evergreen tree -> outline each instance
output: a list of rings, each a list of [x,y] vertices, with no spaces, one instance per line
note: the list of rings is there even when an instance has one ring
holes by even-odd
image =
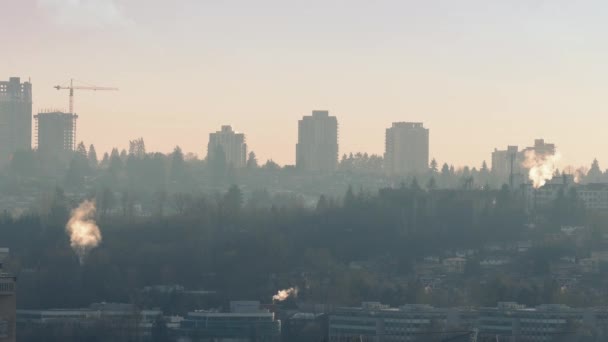
[[[234,214],[238,212],[242,206],[243,202],[243,195],[241,189],[236,185],[232,185],[225,194],[223,200],[224,207],[229,211],[227,212]]]
[[[426,185],[427,189],[427,190],[431,191],[436,189],[437,187],[436,181],[434,176],[431,176],[431,177],[427,183]]]
[[[85,144],[81,141],[78,145],[76,151],[77,153],[85,158],[87,158],[87,152]]]
[[[112,174],[117,175],[123,168],[123,162],[119,153],[117,149],[113,148],[111,152],[109,161],[109,165],[108,169]]]
[[[430,169],[433,174],[439,173],[438,172],[438,164],[434,157],[431,161],[430,165]]]
[[[184,155],[180,147],[176,146],[173,151],[171,155],[171,180],[180,180],[184,176],[185,170],[185,166]]]
[[[89,147],[88,156],[89,164],[92,168],[96,168],[98,165],[98,159],[97,155],[96,150],[93,144],[92,143]]]
[[[352,186],[350,185],[349,185],[345,194],[344,199],[344,206],[347,207],[348,207],[354,204],[355,198],[355,197]]]
[[[603,175],[599,165],[598,159],[594,159],[592,163],[591,167],[586,175],[586,181],[590,183],[599,183],[602,181],[602,177]]]
[[[110,163],[110,155],[106,152],[105,152],[102,158],[102,160],[100,164],[101,167],[105,168],[109,167]]]
[[[248,154],[248,158],[246,163],[246,167],[249,169],[257,169],[258,167],[258,163],[256,155],[254,151],[252,151]]]

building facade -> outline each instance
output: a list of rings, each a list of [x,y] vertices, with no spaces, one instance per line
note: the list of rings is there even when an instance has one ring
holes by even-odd
[[[16,342],[16,277],[3,271],[2,264],[8,256],[8,248],[1,248],[0,251],[0,342]]]
[[[314,110],[311,116],[304,116],[298,123],[298,142],[296,146],[296,167],[301,170],[306,171],[319,171],[324,172],[333,171],[337,168],[338,158],[338,124],[336,116],[329,116],[329,111]]]
[[[520,183],[522,172],[521,166],[523,162],[523,154],[520,153],[518,146],[509,146],[504,150],[495,149],[492,153],[491,158],[491,171],[495,178],[502,182],[504,184],[508,184],[512,186],[516,183]]]
[[[78,116],[71,113],[66,113],[55,111],[50,112],[45,112],[35,115],[36,125],[36,132],[37,148],[40,153],[46,156],[55,157],[61,156],[67,153],[74,151],[76,139],[76,123]]]
[[[441,309],[426,305],[418,305],[410,304],[395,308],[375,302],[364,302],[360,307],[338,308],[329,315],[329,342],[350,341],[422,341],[429,338],[441,336],[438,332],[444,332],[443,337],[451,336],[450,331],[456,331],[451,327],[459,327],[458,331],[465,331],[473,325],[476,317],[466,314],[459,314],[459,309]]]
[[[529,167],[526,163],[526,159],[531,158],[536,158],[541,159],[550,157],[556,155],[556,149],[555,144],[547,143],[542,139],[535,139],[534,145],[521,150],[516,146],[510,145],[504,150],[495,149],[492,153],[491,160],[492,160],[491,169],[492,174],[495,179],[503,184],[507,184],[513,187],[517,187],[528,182],[528,175]]]
[[[540,305],[535,308],[528,308],[521,304],[510,302],[501,302],[494,308],[479,308],[479,335],[481,339],[504,340],[523,342],[544,342],[561,340],[565,341],[579,333],[580,326],[594,326],[603,321],[602,310],[598,311],[594,309],[576,309],[560,304],[548,304]]]
[[[20,78],[16,77],[12,77],[7,81],[0,82],[0,168],[8,164],[13,154],[18,150],[27,150],[31,149],[32,134],[32,86],[30,82],[21,82]]]
[[[386,129],[385,152],[384,158],[386,172],[390,175],[417,174],[428,172],[429,164],[429,130],[424,127],[422,123],[404,122],[397,122],[392,124],[392,127]]]
[[[225,157],[226,163],[236,168],[241,168],[246,166],[247,150],[245,135],[234,131],[230,125],[223,125],[221,130],[210,134],[209,139],[207,155],[208,160],[215,158],[217,153],[224,153]]]
[[[74,339],[77,333],[98,334],[102,333],[110,336],[109,338],[119,336],[123,338],[128,337],[132,340],[142,340],[146,341],[150,339],[154,325],[164,316],[160,309],[142,310],[131,304],[121,303],[104,303],[93,303],[89,307],[81,308],[57,309],[41,309],[17,310],[17,325],[22,339],[27,340],[29,335],[39,335],[43,333],[53,332],[53,336],[49,336],[49,339],[63,339],[67,340]],[[168,329],[172,323],[169,318],[166,322]]]
[[[180,337],[188,339],[192,341],[215,341],[219,342],[226,341],[249,341],[272,342],[280,340],[281,332],[281,322],[275,318],[275,314],[260,307],[260,303],[256,301],[234,301],[230,303],[231,312],[202,311],[189,312],[185,318],[181,323],[179,330]]]
[[[495,307],[469,308],[437,308],[427,305],[405,305],[395,309],[376,302],[364,302],[361,307],[339,308],[329,314],[329,341],[370,341],[375,342],[398,341],[427,341],[431,340],[460,341],[493,341],[538,342],[579,340],[579,336],[588,336],[591,332],[597,341],[605,341],[608,337],[608,308],[602,307],[572,308],[561,304],[547,304],[531,307],[512,302],[501,302]]]

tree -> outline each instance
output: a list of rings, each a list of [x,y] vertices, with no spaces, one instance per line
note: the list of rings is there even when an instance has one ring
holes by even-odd
[[[98,164],[98,159],[97,155],[96,150],[93,144],[92,143],[89,147],[88,156],[89,164],[91,168],[97,168]]]
[[[438,164],[434,157],[431,161],[430,165],[430,169],[433,174],[436,174],[438,171]]]
[[[436,181],[434,176],[431,176],[431,177],[427,183],[426,185],[427,189],[427,190],[431,191],[436,189],[437,187]]]
[[[145,142],[144,142],[143,138],[139,138],[134,140],[129,141],[129,153],[127,154],[135,156],[135,158],[142,159],[146,154]]]
[[[85,158],[87,158],[87,152],[85,144],[81,141],[78,145],[76,151],[77,153]]]
[[[350,185],[349,185],[345,194],[344,199],[344,206],[347,207],[351,206],[354,202],[355,201],[355,197],[352,186]]]
[[[237,213],[242,206],[243,202],[243,195],[241,189],[236,185],[232,185],[225,194],[223,198],[223,203],[225,208],[227,208],[230,213]]]
[[[416,177],[413,177],[413,178],[410,184],[410,189],[416,191],[417,191],[421,190],[420,186]]]
[[[109,167],[110,161],[110,155],[106,152],[105,152],[100,163],[100,165],[102,168],[106,168]]]
[[[113,192],[107,187],[105,187],[102,191],[99,198],[96,201],[100,209],[100,212],[102,216],[106,216],[114,207],[115,203],[115,198]]]
[[[262,168],[269,171],[276,171],[281,169],[281,167],[275,162],[271,159],[268,159],[264,165],[263,164]]]
[[[590,183],[601,183],[603,174],[600,168],[599,163],[597,159],[594,159],[592,163],[591,167],[586,175],[586,181]]]
[[[246,167],[249,169],[254,169],[258,168],[258,163],[256,155],[253,150],[248,154],[248,158],[246,163]]]
[[[185,166],[184,155],[180,147],[176,146],[173,151],[171,155],[171,179],[175,181],[176,180],[180,180],[184,176],[185,170]]]
[[[486,161],[484,160],[482,163],[482,168],[481,166],[480,172],[484,172],[488,173],[489,171]]]
[[[319,200],[317,201],[316,210],[319,211],[317,212],[326,210],[329,206],[328,200],[327,200],[326,196],[322,194],[321,196],[320,194]]]
[[[78,187],[83,185],[85,176],[90,173],[90,168],[88,162],[87,156],[80,151],[74,153],[70,162],[68,170],[66,176],[66,184],[69,186]],[[83,148],[85,144],[81,144]]]
[[[116,175],[123,170],[123,162],[121,158],[117,149],[113,148],[110,155],[109,166],[109,171],[114,175]]]

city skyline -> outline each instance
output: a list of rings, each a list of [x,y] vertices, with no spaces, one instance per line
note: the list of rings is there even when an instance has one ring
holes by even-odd
[[[296,144],[295,163],[291,164],[308,171],[334,171],[342,157],[353,153],[339,150],[340,141],[339,126],[337,116],[329,116],[329,110],[312,110],[312,116],[304,116],[298,122],[298,140]],[[386,128],[384,153],[377,154],[369,152],[369,155],[383,156],[387,174],[408,173],[414,171],[420,173],[430,166],[431,159],[439,164],[450,164],[445,161],[439,161],[429,154],[429,129],[424,127],[424,122],[407,122],[399,121],[392,123],[391,127]],[[252,150],[248,151],[244,132],[234,132],[231,125],[222,124],[220,131],[210,132],[205,155],[195,154],[201,159],[209,159],[214,152],[215,146],[221,145],[224,149],[228,148],[227,161],[238,169],[245,166],[249,152],[256,152]],[[72,114],[54,110],[42,110],[38,114],[30,113],[30,120],[35,119],[31,132],[25,132],[23,136],[32,138],[31,149],[39,149],[41,127],[38,123],[40,117],[48,118],[50,114],[72,115],[78,119],[78,114]],[[69,125],[72,131],[58,131],[53,133],[55,141],[63,140],[52,144],[54,148],[74,150],[77,143],[85,141],[75,136],[75,120]],[[27,90],[29,97],[27,101],[31,110],[32,96],[32,84],[29,80],[19,84],[21,78],[12,76],[8,81],[1,82],[7,91],[11,82],[24,87],[21,91]],[[491,169],[495,171],[497,153],[510,153],[511,148],[517,149],[517,145],[508,145],[508,149],[500,152],[496,146],[490,154]],[[560,166],[569,173],[576,173],[582,170],[576,166],[559,162],[554,165],[558,170]],[[517,160],[517,168],[524,167],[523,149]],[[509,160],[500,162],[498,173],[504,173]],[[302,166],[315,159],[319,159],[313,163],[320,163],[325,166]],[[555,154],[557,150],[554,144],[550,144],[551,154]],[[405,165],[397,166],[393,158],[406,158],[397,164]],[[544,144],[544,139],[535,139],[535,144]],[[459,168],[466,166],[477,168],[477,164],[471,165],[458,165]],[[301,150],[305,145],[309,145],[305,155]],[[51,134],[47,124],[44,135]],[[326,151],[332,150],[328,156],[322,155]],[[484,158],[481,163],[488,164],[488,159]],[[328,141],[336,146],[327,146]],[[298,155],[307,156],[303,160]],[[320,143],[324,146],[312,146]],[[69,144],[69,148],[60,145]],[[303,164],[298,166],[298,159]],[[64,137],[55,136],[68,134]],[[560,153],[557,161],[562,158]],[[595,157],[593,163],[598,162]],[[578,167],[585,168],[585,164]],[[101,151],[102,154],[110,151]]]
[[[523,145],[540,136],[559,145],[565,165],[587,165],[595,158],[608,159],[602,148],[602,127],[608,123],[603,102],[604,81],[608,73],[602,66],[606,52],[601,43],[607,30],[602,15],[608,6],[595,0],[579,7],[565,1],[506,4],[471,1],[455,4],[440,2],[387,1],[374,4],[313,1],[291,7],[274,1],[237,6],[184,0],[179,7],[152,0],[143,12],[142,1],[75,1],[25,0],[0,11],[0,20],[21,29],[2,39],[8,46],[0,75],[32,77],[35,98],[34,113],[44,108],[67,108],[67,94],[51,88],[73,77],[104,86],[119,87],[119,93],[84,93],[76,95],[80,139],[104,152],[114,147],[126,148],[129,140],[142,136],[151,150],[169,152],[175,145],[204,157],[207,133],[226,123],[248,130],[248,144],[261,160],[272,159],[281,164],[295,164],[293,145],[297,139],[296,120],[313,108],[326,108],[341,119],[340,154],[360,151],[382,155],[384,130],[391,122],[404,121],[423,122],[435,132],[430,157],[449,164],[478,166],[498,146]],[[172,25],[155,25],[170,17]],[[266,129],[266,121],[282,130]]]

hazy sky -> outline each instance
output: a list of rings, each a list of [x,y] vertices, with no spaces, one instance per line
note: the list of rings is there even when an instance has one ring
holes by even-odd
[[[566,163],[589,164],[595,156],[608,168],[606,129],[608,125],[608,2],[560,0],[542,1],[440,0],[301,0],[0,0],[0,79],[12,76],[31,77],[34,87],[34,109],[67,108],[68,94],[51,88],[72,78],[99,85],[120,87],[120,92],[77,92],[74,106],[79,115],[78,138],[104,152],[113,146],[126,147],[129,139],[144,137],[148,150],[169,151],[176,145],[205,157],[208,133],[227,123],[246,134],[249,147],[263,160],[271,158],[280,163],[294,163],[298,118],[314,109],[326,109],[339,118],[340,153],[361,151],[383,153],[385,128],[395,121],[422,121],[431,131],[431,155],[441,162],[479,165],[483,159],[490,161],[491,150],[508,144],[529,145],[539,136],[557,144]]]

